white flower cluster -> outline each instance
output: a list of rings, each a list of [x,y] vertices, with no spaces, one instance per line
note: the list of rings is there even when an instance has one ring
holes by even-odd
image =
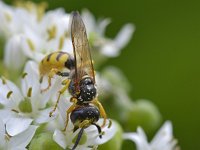
[[[72,45],[70,35],[69,25],[70,19],[70,14],[65,13],[64,9],[60,8],[57,9],[38,16],[38,12],[41,8],[40,9],[35,6],[28,9],[23,8],[19,7],[11,7],[7,5],[0,1],[0,18],[1,22],[0,27],[0,32],[7,38],[4,61],[7,67],[11,69],[16,70],[23,66],[23,65],[28,57],[38,62],[47,54],[54,51],[58,50],[65,51],[72,53]],[[114,39],[106,38],[104,34],[106,26],[110,23],[109,19],[103,19],[96,22],[94,17],[89,11],[85,10],[82,13],[82,17],[87,29],[88,37],[92,47],[99,53],[100,53],[106,57],[114,57],[118,55],[120,51],[128,42],[134,31],[134,26],[130,24],[125,25]]]
[[[52,109],[58,96],[58,91],[62,88],[61,78],[57,77],[53,79],[51,88],[46,92],[41,92],[42,87],[46,86],[46,82],[40,83],[38,65],[42,58],[51,52],[59,50],[71,53],[73,52],[69,29],[70,15],[61,8],[52,11],[44,12],[44,4],[38,5],[28,2],[22,7],[16,7],[10,6],[0,1],[0,37],[5,39],[4,62],[6,69],[14,72],[23,69],[21,80],[19,84],[13,82],[3,77],[0,78],[0,149],[9,150],[25,150],[39,128],[44,125],[44,131],[52,133],[53,139],[58,145],[64,149],[73,147],[75,138],[80,130],[73,132],[73,124],[70,122],[65,132],[62,131],[65,125],[66,111],[71,105],[69,100],[71,96],[67,91],[62,95],[59,103],[58,108],[53,117],[49,117],[49,113]],[[97,64],[101,62],[99,55],[103,59],[110,57],[115,57],[119,55],[121,50],[129,41],[135,29],[132,24],[126,24],[120,31],[114,39],[104,37],[106,26],[110,23],[110,19],[104,19],[96,21],[93,15],[88,10],[84,10],[81,15],[85,23],[90,44],[98,58]],[[172,150],[176,143],[172,141],[172,131],[171,124],[167,122],[165,133],[167,136],[167,140],[161,140],[157,138],[152,143],[148,145],[147,140],[141,128],[138,129],[138,133],[124,133],[124,139],[131,139],[136,143],[138,150],[159,150],[160,146],[167,147],[166,150]],[[83,131],[86,137],[86,141],[78,145],[77,149],[84,150],[94,148],[101,144],[105,143],[115,136],[118,125],[113,121],[111,126],[108,120],[106,126],[102,128],[103,134],[100,140],[98,130],[94,126],[90,126]],[[126,94],[126,89],[128,89],[128,85],[123,85],[123,90],[117,86],[105,76],[97,72],[97,83],[99,86],[100,95],[105,96],[104,93],[119,94],[115,95],[116,99],[127,99],[127,103],[121,104],[131,109],[132,104]],[[102,124],[102,118],[96,123]],[[110,68],[115,74],[116,69]]]

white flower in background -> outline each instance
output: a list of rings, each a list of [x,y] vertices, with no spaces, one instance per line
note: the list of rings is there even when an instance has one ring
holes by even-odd
[[[43,17],[41,21],[38,23],[39,27],[39,31],[31,30],[30,28],[26,28],[26,29],[23,34],[24,34],[24,39],[22,39],[22,48],[26,56],[38,62],[46,55],[52,52],[59,50],[63,51],[72,52],[72,46],[71,41],[67,33],[69,31],[68,26],[69,28],[69,23],[70,15],[65,13],[63,9],[55,9],[57,10],[47,12]]]
[[[26,57],[22,50],[22,41],[23,35],[18,34],[13,36],[7,41],[7,43],[5,49],[4,60],[5,66],[10,69],[13,70],[17,70],[22,67],[23,64],[25,64],[26,58]],[[12,58],[14,59],[9,59]]]
[[[85,23],[89,39],[91,43],[91,46],[94,47],[94,50],[97,50],[102,54],[108,57],[115,57],[119,55],[121,50],[125,47],[130,40],[134,31],[135,31],[135,26],[132,24],[128,24],[124,25],[115,38],[113,39],[105,37],[105,30],[107,26],[110,22],[110,18],[109,20],[108,18],[96,21],[95,18],[89,11],[85,10],[82,12],[82,16],[84,23]]]
[[[69,121],[67,128],[65,132],[61,131],[64,127],[66,118],[66,110],[73,104],[69,102],[69,99],[63,99],[63,95],[62,98],[59,103],[58,106],[58,110],[60,119],[58,123],[61,126],[56,129],[53,136],[54,141],[58,143],[61,147],[65,149],[68,148],[72,148],[74,145],[74,140],[78,133],[79,133],[80,129],[79,129],[74,132],[73,131],[73,125],[71,121]],[[90,147],[96,147],[101,144],[105,143],[111,139],[115,134],[117,131],[117,126],[113,120],[111,126],[109,121],[108,119],[106,125],[102,129],[103,135],[102,133],[102,138],[99,138],[99,134],[97,129],[96,127],[92,125],[85,129],[82,137],[83,138],[87,141],[81,142],[79,142],[79,144],[76,149],[76,150],[80,150],[85,149],[83,150],[90,149],[92,148]],[[101,125],[103,123],[103,119],[101,119],[96,123],[99,125]]]
[[[54,93],[55,95],[57,91],[52,91],[55,89],[51,88],[48,92],[43,93],[42,94],[40,90],[41,90],[39,81],[39,77],[38,68],[37,64],[31,61],[29,61],[25,67],[24,73],[22,77],[21,84],[21,89],[18,88],[15,84],[10,81],[5,79],[1,79],[0,86],[0,105],[1,103],[3,109],[0,109],[0,117],[1,119],[1,116],[5,123],[7,119],[11,118],[15,118],[27,120],[29,121],[24,122],[24,124],[29,125],[32,121],[37,124],[44,123],[54,119],[53,117],[49,117],[49,112],[50,112],[52,108],[46,108],[47,101],[48,102]],[[23,120],[18,122],[23,123]],[[15,124],[13,124],[13,129],[15,126]],[[7,117],[3,116],[7,115]]]
[[[17,57],[14,54],[18,51],[23,54],[19,57],[23,59],[21,60],[26,60],[26,58],[30,58],[38,62],[47,54],[54,51],[59,50],[64,51],[68,51],[72,50],[72,46],[70,38],[66,38],[67,32],[69,30],[68,27],[70,15],[65,13],[63,9],[55,9],[57,10],[47,12],[43,17],[41,21],[39,23],[36,19],[35,25],[36,23],[37,28],[32,28],[29,26],[25,26],[21,32],[13,35],[14,37],[11,36],[10,37],[11,39],[6,43],[6,47],[5,51],[10,50],[9,52],[5,52],[5,56],[4,61],[6,65],[10,67],[12,63],[9,64],[9,61]],[[25,64],[21,61],[19,61],[17,66],[12,66],[16,68],[13,69],[19,69]],[[13,55],[9,55],[13,50]],[[21,16],[15,16],[18,18]],[[17,37],[19,38],[13,38]],[[13,42],[8,42],[11,41]]]
[[[178,147],[176,147],[177,141],[173,136],[172,126],[171,122],[167,121],[161,128],[155,136],[151,142],[148,142],[147,138],[144,132],[140,127],[138,128],[136,133],[125,133],[124,135],[124,139],[128,139],[133,141],[136,144],[137,150],[174,150]]]
[[[51,52],[59,50],[68,52],[72,54],[72,45],[70,35],[70,13],[65,13],[64,9],[59,8],[45,13],[39,16],[40,19],[38,19],[38,11],[42,9],[45,10],[45,6],[43,8],[33,4],[29,6],[30,11],[24,7],[15,7],[9,6],[0,1],[0,18],[1,22],[0,29],[0,33],[7,37],[7,39],[12,38],[11,42],[7,42],[5,50],[9,48],[13,48],[14,53],[19,50],[19,51],[25,53],[20,56],[21,60],[26,60],[26,58],[30,58],[35,61],[38,62],[46,55]],[[102,55],[109,57],[113,57],[117,56],[122,48],[124,48],[130,39],[135,29],[132,24],[128,24],[123,27],[115,38],[113,39],[105,37],[105,29],[111,20],[107,19],[96,21],[93,16],[90,12],[85,10],[82,14],[82,17],[84,21],[88,35],[91,47],[97,52]],[[24,64],[23,61],[18,62],[18,65],[14,65],[8,64],[9,60],[13,60],[17,58],[12,55],[7,55],[11,53],[7,51],[4,61],[7,67],[11,67],[9,66],[15,67],[16,70],[21,68]],[[17,37],[19,33],[20,37],[20,40],[12,37],[13,36]]]
[[[134,101],[128,96],[128,92],[130,91],[130,85],[127,79],[123,73],[118,68],[111,66],[109,66],[105,68],[100,72],[97,72],[96,78],[97,76],[98,94],[101,96],[105,98],[111,96],[113,96],[115,100],[115,103],[119,105],[121,107],[126,109],[127,111],[128,109],[132,110]],[[121,114],[123,114],[122,112]]]
[[[0,118],[0,149],[3,150],[26,150],[26,146],[30,143],[31,140],[34,135],[37,128],[37,126],[31,125],[26,128],[26,129],[19,133],[15,135],[10,135],[8,130],[9,128],[9,127],[8,123],[4,123]],[[11,120],[13,124],[17,125],[15,126],[19,125],[14,123],[17,123],[13,120]]]
[[[37,10],[35,9],[29,9],[29,10],[24,8],[18,7],[14,7],[7,5],[1,1],[0,2],[0,18],[1,22],[0,27],[0,32],[7,38],[11,37],[11,36],[16,34],[23,33],[23,32],[26,27],[31,28],[37,29]]]

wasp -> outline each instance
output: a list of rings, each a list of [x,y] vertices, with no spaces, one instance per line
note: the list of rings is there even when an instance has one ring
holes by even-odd
[[[69,118],[74,125],[74,131],[80,128],[76,141],[72,149],[75,149],[79,142],[83,133],[84,129],[92,125],[96,126],[98,130],[100,139],[101,137],[101,127],[105,126],[107,117],[104,109],[102,105],[97,98],[97,91],[95,78],[95,74],[88,40],[85,26],[81,17],[77,11],[72,13],[71,26],[71,38],[73,47],[73,51],[74,55],[73,57],[69,54],[65,52],[57,51],[59,52],[54,52],[48,55],[41,61],[39,69],[40,70],[41,80],[46,74],[48,77],[48,87],[41,91],[47,91],[51,85],[51,79],[56,75],[62,76],[64,77],[69,77],[63,81],[64,87],[59,91],[59,95],[53,110],[49,113],[50,117],[56,109],[60,99],[60,97],[67,88],[71,96],[70,101],[72,104],[66,112],[66,121],[64,131],[66,130],[69,120]],[[100,116],[104,118],[103,123],[100,127],[96,122],[98,121]]]

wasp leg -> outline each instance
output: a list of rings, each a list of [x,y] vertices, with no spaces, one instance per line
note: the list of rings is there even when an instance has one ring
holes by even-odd
[[[104,127],[106,123],[107,116],[105,111],[102,105],[98,100],[99,99],[94,99],[91,103],[98,107],[99,111],[100,111],[100,115],[104,118],[103,123],[101,126],[102,127]]]
[[[97,129],[99,134],[99,138],[102,138],[102,131],[100,126],[95,123],[92,123],[92,125],[96,126]]]
[[[44,89],[41,90],[41,92],[44,92],[48,90],[51,86],[51,80],[55,74],[56,74],[60,71],[59,70],[54,68],[52,69],[51,70],[48,75],[48,86]],[[41,78],[42,80],[42,77]]]
[[[62,85],[64,85],[68,84],[69,85],[68,81],[69,83],[69,79],[66,79],[62,81]]]
[[[69,76],[69,72],[57,72],[56,74],[63,77],[68,77]]]
[[[51,70],[48,75],[48,86],[44,89],[41,90],[41,92],[44,92],[48,90],[51,86],[51,79],[52,79],[54,75],[58,75],[64,77],[68,77],[69,76],[69,72],[60,72],[58,69],[55,68],[51,69]],[[40,79],[40,81],[41,83],[43,79],[43,75]]]
[[[91,123],[91,121],[89,120],[85,120],[83,121],[79,124],[79,128],[81,128],[89,126]]]
[[[69,115],[73,110],[77,108],[77,106],[76,102],[74,102],[67,111],[66,114],[66,119],[65,126],[63,130],[63,131],[67,131],[66,130],[69,120]]]
[[[59,94],[55,105],[53,110],[49,113],[50,118],[55,111],[59,102],[61,96],[67,89],[69,85],[70,81],[70,80],[67,79],[67,80],[62,81],[65,82],[65,86],[59,91]]]
[[[72,150],[76,150],[74,149],[78,146],[78,142],[79,143],[81,138],[83,134],[84,128],[81,128],[81,129],[78,134],[77,138],[73,147]]]

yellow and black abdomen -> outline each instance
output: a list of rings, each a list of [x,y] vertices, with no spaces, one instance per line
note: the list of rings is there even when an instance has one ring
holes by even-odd
[[[40,63],[39,67],[40,75],[42,76],[47,75],[53,70],[51,69],[55,69],[61,72],[62,70],[66,68],[70,70],[72,70],[73,69],[75,64],[74,61],[73,57],[68,53],[67,52],[57,51],[59,52],[55,52],[48,54],[50,55],[45,56]]]

